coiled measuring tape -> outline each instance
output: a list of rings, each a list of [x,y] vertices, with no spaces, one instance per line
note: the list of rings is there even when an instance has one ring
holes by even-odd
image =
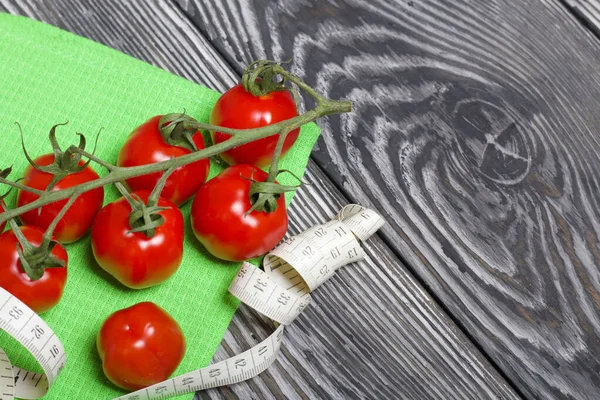
[[[0,287],[0,328],[8,333],[26,348],[43,368],[44,374],[38,374],[12,366],[5,352],[0,348],[0,400],[11,400],[15,397],[26,399],[38,399],[45,395],[65,364],[66,358],[62,343],[46,323],[31,309],[4,289]]]
[[[359,243],[366,240],[384,224],[383,219],[373,211],[358,205],[348,205],[341,210],[335,219],[324,224],[315,226],[283,242],[265,257],[263,263],[264,271],[248,263],[243,263],[228,290],[242,302],[278,323],[276,330],[265,340],[241,354],[198,370],[181,375],[132,393],[119,397],[113,400],[156,400],[245,381],[261,373],[275,361],[283,340],[284,326],[290,324],[311,302],[310,293],[332,276],[341,267],[364,257],[364,251]],[[0,287],[0,328],[7,332],[28,349],[42,367],[45,374],[37,374],[12,366],[4,351],[0,348],[0,400],[12,400],[16,397],[24,399],[38,399],[45,395],[65,364],[66,359],[64,349],[60,341],[47,324],[28,307],[5,290]]]

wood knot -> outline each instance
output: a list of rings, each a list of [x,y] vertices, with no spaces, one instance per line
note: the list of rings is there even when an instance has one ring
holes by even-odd
[[[459,101],[454,110],[454,118],[457,139],[463,158],[473,165],[478,172],[497,183],[505,185],[513,185],[523,181],[530,171],[532,163],[532,151],[529,141],[515,120],[507,111],[492,103],[480,100],[471,100]]]

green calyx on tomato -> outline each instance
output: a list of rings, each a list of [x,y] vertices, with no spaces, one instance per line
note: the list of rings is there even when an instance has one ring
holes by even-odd
[[[287,74],[280,65],[269,61],[254,63],[244,72],[241,83],[227,90],[218,100],[211,113],[210,124],[222,127],[238,129],[253,130],[292,119],[298,116],[296,103],[289,88],[284,86]],[[229,165],[244,164],[251,164],[262,168],[272,163],[285,155],[296,141],[299,135],[300,129],[296,127],[282,128],[280,134],[262,138],[220,153],[220,157]],[[223,130],[211,129],[210,133],[213,143],[218,144],[228,140],[233,136]],[[286,138],[279,146],[279,142],[282,137]]]
[[[69,207],[73,205],[78,196],[76,195],[70,199],[45,231],[35,226],[25,226],[19,227],[14,219],[8,219],[11,229],[0,234],[0,286],[21,300],[37,313],[45,312],[52,308],[60,301],[66,284],[68,255],[64,248],[53,235],[54,229]],[[0,196],[0,206],[3,212],[8,210],[3,200],[6,195]],[[0,172],[2,179],[6,178],[12,169],[8,168]]]
[[[131,207],[128,220],[130,229],[129,229],[128,233],[143,232],[146,237],[150,238],[154,237],[157,228],[163,225],[164,221],[164,217],[159,213],[167,208],[156,205],[158,202],[158,197],[154,199],[149,196],[147,203],[135,193],[130,195],[124,191],[124,197]]]
[[[247,214],[253,211],[266,212],[268,213],[275,212],[278,206],[281,195],[287,192],[292,192],[299,188],[304,183],[294,174],[288,170],[279,170],[272,175],[267,176],[266,181],[257,181],[253,179],[253,174],[249,179],[252,183],[250,186],[248,195],[252,206],[248,211]],[[282,173],[290,173],[301,182],[299,185],[282,185],[273,180],[277,176]]]
[[[176,204],[160,195],[169,176],[176,169],[173,167],[163,173],[152,192],[145,190],[139,190],[130,194],[121,183],[115,184],[123,197],[105,206],[98,214],[93,224],[91,237],[92,251],[98,264],[125,286],[135,289],[142,289],[157,285],[169,279],[178,269],[182,261],[183,251],[184,224],[182,215]]]
[[[15,224],[12,229],[0,234],[0,286],[15,296],[37,313],[45,312],[57,305],[61,298],[66,284],[68,256],[66,250],[60,243],[53,241],[49,245],[42,230],[34,226],[25,226],[19,227]],[[44,248],[51,253],[46,254],[38,250]],[[32,267],[28,271],[26,266]],[[57,268],[48,268],[53,265]]]
[[[64,267],[66,262],[58,258],[51,253],[53,249],[59,242],[53,239],[48,239],[44,236],[39,246],[32,245],[25,237],[19,229],[13,231],[19,242],[19,246],[17,246],[17,252],[19,256],[19,261],[22,268],[33,282],[41,278],[47,268]]]
[[[45,189],[47,192],[51,191],[57,183],[68,175],[81,172],[87,168],[91,160],[80,165],[81,158],[81,154],[73,152],[70,148],[63,152],[56,138],[56,130],[58,126],[65,126],[68,122],[60,124],[57,124],[52,127],[49,134],[49,138],[53,151],[54,158],[52,163],[47,165],[39,165],[30,157],[25,147],[22,131],[20,127],[22,146],[24,154],[32,167],[41,172],[47,173],[52,175],[52,179]],[[79,145],[76,147],[85,151],[86,143],[85,136],[81,133],[77,133],[80,139]],[[95,153],[95,147],[93,153]]]
[[[190,121],[197,123],[193,118],[182,114],[167,114],[154,116],[136,128],[130,133],[118,154],[117,166],[126,168],[133,167],[139,167],[197,154],[205,149],[204,138],[198,128],[190,127]],[[172,174],[166,183],[160,196],[167,199],[179,206],[189,200],[198,189],[206,180],[209,174],[210,164],[208,159],[204,158],[178,167]],[[125,179],[126,186],[132,191],[153,189],[162,175],[164,171],[157,171]]]
[[[128,221],[129,221],[130,233],[137,232],[143,232],[149,238],[154,237],[157,228],[163,225],[165,220],[161,212],[171,208],[157,205],[161,194],[169,177],[176,168],[171,168],[164,172],[149,195],[145,200],[139,197],[136,193],[131,194],[119,183],[117,187],[125,199],[129,204],[131,208]]]
[[[199,131],[192,124],[198,122],[193,118],[185,114],[177,113],[172,113],[161,116],[158,125],[160,134],[165,142],[173,146],[177,146],[186,148],[191,151],[198,151],[198,148],[192,137]]]
[[[242,85],[246,91],[258,97],[262,96],[275,91],[279,91],[288,90],[285,86],[287,79],[285,75],[282,75],[282,71],[277,69],[280,65],[278,62],[269,60],[258,60],[248,65],[242,76]],[[292,93],[296,96],[296,91]]]
[[[272,212],[251,210],[250,189],[254,182],[264,182],[267,178],[267,173],[252,165],[242,164],[228,167],[217,176],[201,186],[193,200],[191,214],[191,223],[195,236],[211,254],[220,259],[231,261],[240,261],[264,255],[275,247],[284,236],[288,227],[288,218],[283,195],[277,199],[277,205]]]
[[[133,209],[126,199],[123,197],[106,205],[98,214],[92,227],[91,238],[92,252],[100,267],[109,273],[125,286],[134,289],[142,289],[157,285],[169,279],[178,269],[181,263],[183,254],[184,222],[181,212],[173,202],[160,197],[156,204],[162,210],[158,212],[162,220],[160,225],[152,229],[153,236],[149,237],[142,231],[133,231],[129,222]],[[132,197],[138,198],[141,203],[147,202],[151,192],[144,190],[133,192]]]
[[[21,268],[27,275],[31,281],[36,281],[42,278],[45,274],[46,268],[66,267],[66,252],[64,257],[57,257],[54,253],[54,249],[57,245],[62,248],[61,244],[53,235],[55,229],[58,223],[64,216],[70,207],[76,202],[78,195],[74,195],[69,199],[44,232],[40,229],[43,234],[40,234],[41,238],[36,244],[31,243],[13,218],[8,221],[12,230],[11,234],[15,239],[18,244],[15,248]],[[0,177],[6,178],[11,171],[11,167],[0,172]],[[7,208],[4,202],[0,200],[0,206],[4,212]],[[28,233],[34,228],[31,226]],[[6,197],[6,194],[0,198]]]
[[[23,150],[30,164],[25,170],[22,184],[17,193],[17,206],[20,207],[36,201],[47,193],[67,189],[97,180],[99,176],[89,165],[91,158],[86,161],[81,159],[82,155],[76,151],[84,151],[86,144],[85,137],[80,133],[79,147],[71,146],[63,152],[57,142],[55,132],[57,127],[66,124],[57,124],[50,131],[50,141],[54,152],[39,156],[34,160],[28,155],[21,135]],[[95,216],[102,206],[104,199],[104,187],[97,187],[92,190],[82,192],[77,201],[67,212],[63,214],[64,218],[57,222],[53,233],[61,243],[69,243],[77,241],[89,231]],[[36,226],[43,230],[47,229],[66,204],[68,200],[59,200],[21,214],[20,218],[23,224]]]

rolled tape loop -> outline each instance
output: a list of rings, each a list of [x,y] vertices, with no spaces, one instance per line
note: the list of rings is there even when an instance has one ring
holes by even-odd
[[[284,325],[289,325],[310,303],[310,296],[302,296],[290,291],[278,284],[265,273],[255,267],[251,264],[244,262],[229,288],[229,292],[247,305],[271,319]]]
[[[365,241],[385,224],[385,220],[378,214],[372,210],[356,204],[351,204],[342,208],[337,217],[339,221],[343,221],[346,225],[360,241]]]
[[[8,399],[16,397],[24,399],[37,399],[44,396],[66,363],[66,357],[62,343],[47,324],[32,310],[22,302],[3,288],[0,287],[0,328],[8,333],[30,352],[43,369],[44,374],[38,374],[11,366],[13,377],[13,387],[7,386],[0,387],[3,395]],[[4,353],[3,363],[10,362]],[[4,383],[8,374],[2,373]],[[3,366],[1,371],[5,371]]]
[[[113,400],[156,400],[245,381],[259,374],[272,364],[280,350],[285,325],[291,324],[311,302],[310,293],[335,274],[338,269],[347,264],[362,259],[365,254],[360,244],[377,231],[385,222],[376,212],[358,205],[348,205],[341,209],[336,218],[326,223],[315,226],[298,235],[285,240],[264,258],[264,271],[246,262],[243,263],[229,288],[229,292],[241,301],[279,324],[274,333],[262,342],[241,354],[198,370],[168,380],[120,397]],[[0,328],[8,332],[31,352],[42,367],[46,374],[36,374],[13,367],[5,353],[0,348],[0,400],[11,400],[15,397],[30,399],[40,398],[47,392],[65,364],[65,354],[62,344],[46,323],[30,309],[4,289],[0,288]]]

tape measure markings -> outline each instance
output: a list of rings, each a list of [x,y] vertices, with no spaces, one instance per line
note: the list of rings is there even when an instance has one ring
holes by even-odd
[[[29,384],[33,386],[38,386],[42,380],[47,380],[46,375],[25,370],[19,368],[13,367],[13,372],[15,381],[20,378],[22,383]],[[21,377],[21,375],[24,371],[25,376]],[[26,382],[28,378],[31,382]]]
[[[229,292],[241,301],[279,324],[273,333],[264,340],[241,354],[120,397],[113,400],[158,400],[215,387],[237,383],[254,377],[269,367],[275,360],[280,350],[285,326],[290,324],[311,302],[310,292],[334,275],[337,270],[348,263],[360,260],[366,256],[361,244],[385,223],[376,212],[357,205],[350,205],[341,209],[336,218],[323,224],[312,227],[300,234],[286,239],[263,259],[264,271],[244,261],[229,288]],[[6,331],[30,351],[43,368],[45,374],[39,374],[13,367],[5,353],[0,348],[0,368],[4,367],[5,374],[0,375],[3,396],[0,400],[12,400],[14,395],[29,399],[37,399],[45,394],[64,366],[66,359],[64,349],[58,338],[46,323],[30,309],[5,290],[0,287],[0,328]]]
[[[8,399],[12,399],[14,392],[14,387],[15,383],[13,369],[9,359],[5,352],[0,348],[0,368],[4,371],[0,375],[0,381],[2,385],[2,397],[0,397],[0,400]]]
[[[34,399],[42,397],[47,391],[60,372],[65,362],[65,353],[62,344],[58,338],[46,323],[28,307],[4,289],[0,287],[0,301],[2,305],[0,309],[0,328],[6,331],[32,354],[43,369],[44,374],[39,374],[11,366],[14,387],[4,386],[2,392],[7,399],[11,399],[15,396],[27,399]]]
[[[180,395],[210,388],[242,382],[259,374],[274,362],[275,358],[279,351],[282,342],[284,325],[280,325],[267,339],[241,354],[193,372],[176,377],[169,380],[120,397],[113,400],[154,400],[165,399],[174,395]],[[220,378],[223,370],[227,370],[224,378]],[[251,368],[244,368],[251,363]]]
[[[281,287],[275,282],[264,272],[247,263],[243,263],[238,273],[230,285],[229,292],[247,305],[260,312],[271,319],[283,324],[290,324],[302,310],[308,305],[309,301],[304,300],[299,296]],[[263,293],[268,286],[274,287],[266,298]],[[271,303],[270,301],[274,293],[278,293],[275,300]],[[253,281],[253,285],[248,286]],[[296,308],[299,301],[301,303]]]

